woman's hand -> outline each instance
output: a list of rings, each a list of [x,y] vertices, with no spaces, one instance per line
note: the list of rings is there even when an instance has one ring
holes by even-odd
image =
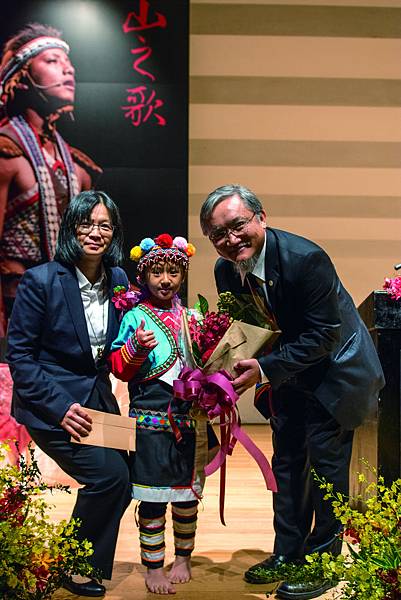
[[[156,340],[154,332],[151,330],[145,330],[145,322],[142,318],[141,322],[136,331],[136,336],[138,341],[140,345],[150,350],[154,349],[158,345],[158,341]]]
[[[92,419],[85,410],[79,403],[74,403],[69,408],[60,424],[71,436],[73,438],[79,442],[81,437],[86,437],[92,429]]]

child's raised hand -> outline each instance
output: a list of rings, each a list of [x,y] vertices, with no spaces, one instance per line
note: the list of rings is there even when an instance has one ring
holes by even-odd
[[[145,322],[143,318],[140,324],[136,330],[136,336],[138,341],[140,345],[145,347],[151,350],[157,346],[158,342],[155,337],[154,331],[150,330],[145,330]]]

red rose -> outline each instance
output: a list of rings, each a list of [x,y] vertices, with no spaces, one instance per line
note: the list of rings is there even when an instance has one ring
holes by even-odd
[[[214,346],[213,348],[210,348],[204,352],[201,359],[203,364],[205,364],[212,354],[214,350]]]
[[[164,248],[171,248],[173,244],[173,239],[169,234],[165,233],[164,233],[155,238],[155,243],[161,247]]]

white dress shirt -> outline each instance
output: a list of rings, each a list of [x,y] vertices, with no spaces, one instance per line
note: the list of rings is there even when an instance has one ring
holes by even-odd
[[[105,345],[108,321],[108,316],[109,300],[107,290],[107,283],[106,274],[103,268],[100,277],[93,285],[77,267],[75,267],[86,320],[93,358],[95,359],[99,358],[99,353],[103,350]]]
[[[262,285],[263,290],[267,301],[268,300],[268,296],[267,292],[265,274],[265,263],[266,241],[266,235],[265,237],[264,244],[261,252],[259,256],[256,264],[252,272],[253,275],[259,280]]]

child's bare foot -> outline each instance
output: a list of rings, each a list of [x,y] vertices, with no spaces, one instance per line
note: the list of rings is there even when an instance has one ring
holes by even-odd
[[[174,563],[169,573],[168,577],[171,583],[185,583],[191,581],[191,566],[190,557],[182,556],[176,556]]]
[[[174,587],[171,582],[166,576],[163,568],[159,568],[155,569],[147,569],[147,572],[145,576],[145,581],[147,589],[151,592],[158,594],[175,594],[176,592]]]

